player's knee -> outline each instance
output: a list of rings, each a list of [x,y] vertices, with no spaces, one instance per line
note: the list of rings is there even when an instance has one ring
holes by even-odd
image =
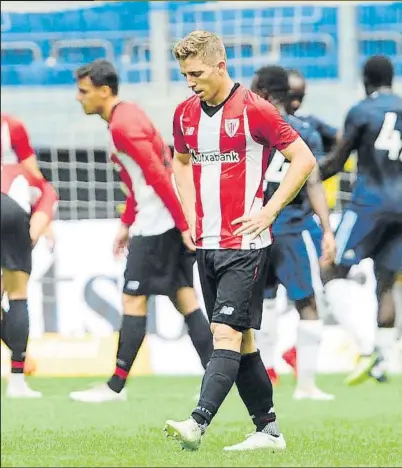
[[[250,329],[242,333],[242,339],[241,346],[240,350],[241,354],[249,354],[253,353],[257,351],[257,346],[256,346],[254,330]]]
[[[300,320],[316,320],[319,318],[314,294],[313,294],[305,298],[301,299],[295,301],[295,306],[300,316]]]
[[[188,287],[183,287],[178,289],[175,296],[170,298],[173,303],[179,312],[185,316],[191,313],[195,310],[199,308],[198,300],[195,293],[194,288]]]
[[[7,294],[9,300],[27,299],[27,290],[29,278],[29,274],[25,272],[21,271],[15,271],[3,270],[3,286],[4,290]]]
[[[230,326],[225,324],[219,323],[211,323],[211,329],[214,339],[214,349],[229,349],[241,351],[240,350],[243,335],[241,331],[236,330]]]
[[[136,296],[125,294],[124,293],[122,299],[123,311],[124,315],[137,316],[146,316],[147,312],[147,296]]]

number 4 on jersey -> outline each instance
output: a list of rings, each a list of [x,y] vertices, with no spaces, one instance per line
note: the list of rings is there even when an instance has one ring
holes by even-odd
[[[395,127],[397,120],[397,114],[393,112],[387,112],[385,115],[384,121],[380,132],[376,140],[374,145],[375,149],[380,150],[388,151],[388,158],[394,161],[398,160],[402,161],[402,145],[401,132],[395,129]]]
[[[265,180],[268,182],[273,182],[280,183],[284,177],[286,173],[289,168],[290,163],[285,161],[285,157],[278,151],[276,151],[269,165],[265,174]]]

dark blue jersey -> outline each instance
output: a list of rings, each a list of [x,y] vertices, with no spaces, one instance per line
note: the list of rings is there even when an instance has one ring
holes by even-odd
[[[292,202],[281,211],[273,226],[273,235],[277,235],[291,233],[298,233],[303,231],[307,216],[313,216],[307,195],[306,187],[304,186]],[[266,186],[265,195],[265,201],[269,200],[278,187],[284,176],[290,164],[279,151],[275,151],[271,156],[269,165],[265,175]],[[308,124],[291,115],[283,115],[284,120],[288,122],[301,136],[317,159],[321,157],[323,153],[322,141],[320,135]]]
[[[338,129],[326,123],[320,119],[315,116],[311,115],[305,116],[301,115],[296,117],[307,123],[313,127],[321,136],[324,150],[324,153],[328,153],[336,141],[336,136],[338,132]]]
[[[357,177],[353,188],[352,201],[364,205],[381,205],[385,211],[395,213],[402,213],[402,98],[390,92],[375,92],[350,109],[345,121],[344,139],[351,142],[358,155],[357,168]]]

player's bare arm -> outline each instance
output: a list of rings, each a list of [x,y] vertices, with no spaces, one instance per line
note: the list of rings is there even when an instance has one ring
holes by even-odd
[[[316,165],[316,159],[304,141],[300,137],[280,151],[290,163],[289,168],[278,188],[270,200],[260,212],[251,216],[244,216],[234,220],[232,224],[244,223],[234,233],[235,235],[246,234],[251,234],[252,239],[256,238],[260,233],[272,225],[279,213],[298,193],[303,186]]]
[[[130,137],[128,132],[124,131],[120,128],[116,128],[111,131],[117,146],[132,157],[135,162],[141,167],[146,181],[155,191],[171,214],[177,228],[181,231],[184,243],[190,251],[194,251],[195,247],[191,238],[191,234],[183,214],[181,205],[176,195],[170,178],[165,171],[160,171],[159,167],[155,167],[149,164],[149,155],[153,153],[154,149],[151,143],[145,138],[141,136],[137,137]],[[154,159],[158,162],[158,156]]]
[[[326,180],[341,171],[343,167],[350,155],[353,150],[355,145],[353,141],[348,140],[341,138],[331,153],[330,153],[324,158],[320,161],[319,166],[321,177],[322,180]]]
[[[16,119],[12,119],[12,123],[15,137],[12,140],[12,146],[23,168],[29,173],[37,179],[40,180],[45,179],[38,165],[36,154],[31,144],[28,133],[23,123]],[[51,223],[43,221],[48,226],[43,233],[50,249],[53,250],[55,243],[55,238]],[[30,224],[41,226],[42,221],[38,222],[36,222]],[[37,229],[32,229],[32,234],[36,236]],[[35,244],[38,239],[33,243]],[[43,215],[37,215],[40,217]]]
[[[121,214],[121,221],[113,243],[113,253],[116,258],[124,258],[125,254],[125,250],[128,245],[130,237],[130,226],[134,223],[136,215],[136,204],[133,196],[129,192],[126,196],[126,201],[123,210]]]
[[[192,237],[195,241],[195,190],[192,171],[191,158],[188,153],[179,153],[175,151],[173,162],[173,171],[178,191],[186,218],[189,225]]]
[[[319,218],[323,230],[322,249],[322,255],[320,259],[321,266],[326,266],[330,264],[334,261],[336,252],[336,242],[330,225],[329,212],[324,189],[320,176],[318,165],[316,165],[307,180],[306,189],[307,187],[307,194],[312,208]]]
[[[38,166],[37,159],[36,155],[33,153],[32,155],[22,161],[21,163],[25,169],[38,179],[42,179],[43,175]]]
[[[43,178],[35,178],[31,173],[29,177],[31,185],[41,190],[41,196],[33,208],[32,214],[30,220],[30,236],[32,241],[32,245],[35,246],[40,237],[44,234],[53,219],[55,210],[57,209],[58,197],[56,191],[52,185]]]

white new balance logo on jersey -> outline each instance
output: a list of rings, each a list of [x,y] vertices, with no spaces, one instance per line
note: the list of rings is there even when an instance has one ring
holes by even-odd
[[[220,312],[221,314],[226,315],[232,315],[234,311],[234,308],[232,307],[227,306],[223,306]]]

